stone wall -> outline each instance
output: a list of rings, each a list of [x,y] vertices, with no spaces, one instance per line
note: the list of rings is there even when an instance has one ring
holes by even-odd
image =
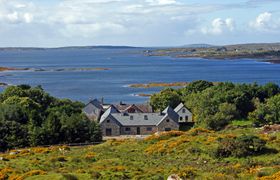
[[[121,129],[119,125],[116,121],[111,119],[106,119],[105,122],[104,120],[100,126],[102,130],[102,135],[105,136],[106,136],[106,129],[111,129],[112,135],[110,136],[119,136],[120,134],[120,129]],[[107,121],[109,120],[109,122]]]
[[[157,132],[157,127],[155,126],[124,126],[126,127],[121,127],[121,135],[137,135],[137,127],[141,128],[140,129],[140,135],[147,135],[152,134],[156,132]],[[151,128],[151,131],[147,131],[149,130],[146,128]],[[127,131],[127,128],[130,128],[130,131]]]
[[[170,128],[170,130],[179,130],[179,124],[173,120],[169,118],[167,118],[161,122],[158,126],[158,131],[164,131],[167,129],[165,128]]]

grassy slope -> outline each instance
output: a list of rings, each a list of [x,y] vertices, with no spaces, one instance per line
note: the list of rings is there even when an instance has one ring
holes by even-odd
[[[241,127],[242,123],[237,123],[229,129],[219,132],[208,132],[193,130],[183,133],[175,133],[176,136],[169,135],[160,137],[152,136],[148,139],[144,140],[128,140],[116,141],[110,140],[100,145],[84,147],[71,147],[70,150],[63,153],[59,151],[59,147],[49,148],[32,148],[30,152],[23,150],[20,154],[11,156],[7,155],[0,155],[6,157],[10,161],[0,161],[0,171],[7,176],[20,178],[20,176],[29,177],[26,179],[62,179],[66,179],[63,174],[73,175],[80,179],[166,179],[170,174],[175,173],[185,177],[194,177],[197,179],[256,179],[257,176],[264,176],[273,174],[280,170],[280,153],[244,158],[232,158],[216,159],[210,154],[217,146],[217,138],[221,137],[232,136],[243,134],[254,134],[262,137],[268,140],[268,147],[280,150],[280,133],[271,135],[261,135],[257,129]],[[33,170],[42,170],[37,172]]]

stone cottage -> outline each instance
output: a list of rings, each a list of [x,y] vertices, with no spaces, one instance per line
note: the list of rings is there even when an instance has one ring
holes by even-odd
[[[179,130],[180,123],[192,122],[192,113],[185,107],[183,103],[179,104],[175,109],[168,107],[162,112],[153,112],[150,108],[133,105],[126,105],[119,106],[121,105],[102,105],[102,103],[97,100],[94,100],[85,107],[84,110],[88,117],[90,117],[98,121],[101,127],[103,136],[108,136],[131,135],[148,135],[157,132],[176,130]]]

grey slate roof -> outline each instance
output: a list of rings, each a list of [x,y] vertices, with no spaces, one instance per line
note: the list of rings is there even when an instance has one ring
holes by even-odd
[[[103,109],[102,104],[101,102],[96,99],[92,100],[88,103],[94,104],[93,105],[99,109]]]
[[[181,103],[173,110],[176,112],[180,111],[184,106],[184,105],[185,104]]]
[[[118,113],[113,113],[115,114],[111,114],[113,118],[117,119],[123,126],[146,126],[150,125],[154,126],[158,124],[163,118],[165,116],[158,114],[160,113],[132,113],[128,114]],[[130,116],[133,116],[133,120],[130,120]],[[148,117],[146,121],[144,117],[145,116],[147,116]]]
[[[90,115],[91,114],[96,114],[94,113],[94,109],[104,110],[103,109],[103,108],[100,102],[96,99],[92,100],[83,108],[83,110],[85,113]]]
[[[164,112],[162,113],[119,113],[113,106],[106,110],[105,113],[101,116],[100,123],[101,123],[107,119],[108,118],[113,119],[120,123],[121,125],[126,126],[155,126],[159,124],[168,117],[177,122],[178,122],[179,115],[170,107],[166,108]]]
[[[132,104],[135,106],[143,112],[146,113],[151,113],[153,112],[152,107],[148,104]],[[115,107],[120,111],[124,111],[132,105],[128,104],[116,104]]]
[[[111,105],[104,113],[101,117],[100,119],[100,123],[101,123],[106,119],[109,117],[113,118],[112,117],[113,112],[114,113],[119,114],[119,112],[117,111],[118,110],[113,107]]]
[[[179,115],[169,106],[161,113],[165,114],[165,115],[161,121],[157,123],[157,125],[161,123],[160,122],[168,117],[169,117],[175,121],[178,122]]]

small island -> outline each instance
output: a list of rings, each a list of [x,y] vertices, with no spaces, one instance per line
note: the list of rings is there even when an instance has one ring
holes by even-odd
[[[129,87],[136,88],[147,88],[162,87],[182,87],[188,85],[188,83],[186,82],[175,82],[171,83],[155,82],[150,82],[152,83],[142,84],[133,84],[129,85]]]
[[[78,68],[57,68],[53,69],[43,68],[22,68],[6,67],[0,67],[0,72],[7,71],[28,71],[28,70],[36,72],[49,71],[103,71],[112,70],[109,68],[100,67],[96,67],[82,68],[84,67]]]
[[[5,87],[9,85],[6,83],[0,82],[0,87]]]
[[[0,72],[5,71],[12,71],[25,70],[29,70],[29,68],[21,68],[7,67],[0,67]]]

